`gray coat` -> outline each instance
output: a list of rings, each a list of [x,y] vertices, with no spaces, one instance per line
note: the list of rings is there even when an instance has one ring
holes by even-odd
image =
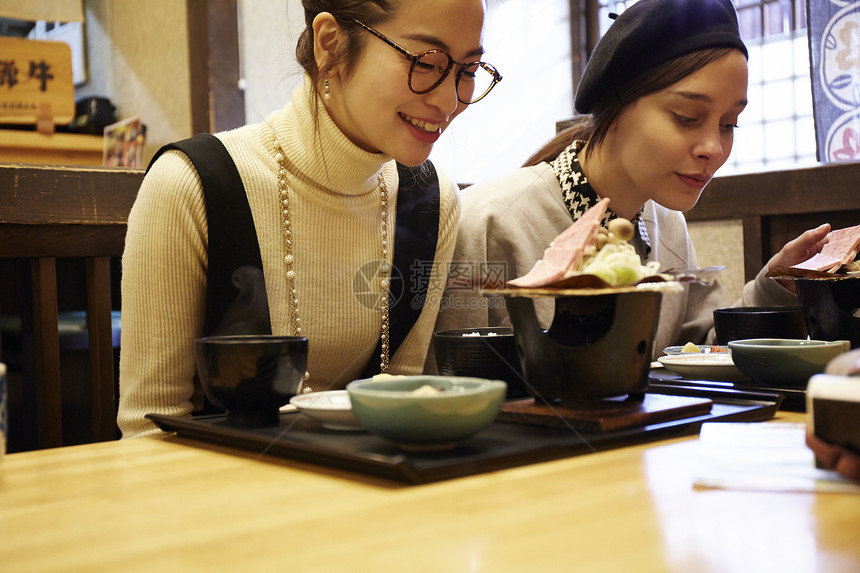
[[[527,273],[540,258],[551,241],[573,222],[563,199],[557,178],[547,163],[535,166],[522,168],[499,180],[470,187],[461,192],[462,205],[459,231],[448,282],[434,331],[508,325],[510,321],[502,299],[495,297],[485,297],[474,287],[465,286],[466,275],[470,272],[496,279],[509,280]],[[686,285],[682,293],[664,293],[653,355],[658,357],[666,346],[687,343],[712,343],[714,339],[712,310],[728,305],[718,279],[707,285],[694,283]],[[646,261],[659,261],[661,270],[698,268],[695,251],[683,214],[648,201],[642,215],[652,247]],[[742,298],[734,306],[797,304],[796,296],[762,275],[745,286]],[[535,304],[539,320],[546,329],[551,322],[554,311],[553,299],[536,299]],[[425,370],[435,372],[435,357],[431,349]],[[633,244],[641,256],[646,251],[637,234]]]

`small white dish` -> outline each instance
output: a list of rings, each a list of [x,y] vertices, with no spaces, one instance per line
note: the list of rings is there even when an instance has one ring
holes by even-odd
[[[726,382],[749,380],[735,365],[730,353],[710,353],[704,354],[694,353],[667,355],[657,359],[668,370],[685,378]]]
[[[354,431],[364,429],[354,416],[349,395],[346,390],[336,390],[334,391],[314,392],[295,396],[290,401],[290,405],[294,406],[302,413],[318,421],[327,429]]]
[[[669,346],[663,349],[664,355],[691,354],[728,353],[728,347],[715,345],[696,345],[699,351],[700,352],[684,352],[684,346]]]

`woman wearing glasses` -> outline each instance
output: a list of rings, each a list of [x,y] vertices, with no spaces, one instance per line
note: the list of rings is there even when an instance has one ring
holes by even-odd
[[[620,14],[593,51],[576,93],[577,122],[533,156],[522,169],[499,181],[463,190],[461,225],[453,261],[475,261],[492,278],[509,280],[527,274],[553,239],[601,198],[611,199],[603,223],[620,216],[633,221],[636,232],[631,242],[643,261],[657,261],[663,270],[698,268],[695,252],[682,212],[692,209],[710,179],[729,157],[739,117],[747,103],[747,51],[739,35],[737,16],[730,0],[641,0]],[[664,293],[654,351],[660,353],[665,346],[713,340],[713,309],[727,305],[717,282],[709,287],[693,283],[682,293]],[[453,285],[447,293],[436,330],[510,324],[505,308],[491,308],[472,287],[456,290]],[[796,294],[763,276],[744,286],[743,306],[797,305]],[[791,266],[819,251],[830,227],[826,224],[790,242],[768,263]],[[548,327],[555,312],[552,299],[535,299],[538,318]],[[428,370],[436,368],[430,357]]]
[[[426,161],[436,140],[459,113],[486,95],[502,77],[482,59],[483,0],[304,0],[306,26],[295,52],[305,72],[304,84],[295,90],[291,101],[263,122],[216,135],[238,172],[226,187],[244,187],[237,203],[219,204],[204,173],[215,170],[213,187],[231,178],[208,146],[195,162],[199,139],[164,150],[152,163],[130,215],[122,285],[123,317],[119,426],[126,438],[156,431],[144,417],[149,413],[179,415],[199,410],[205,401],[195,380],[194,340],[207,334],[268,333],[309,337],[309,358],[303,392],[340,388],[355,378],[374,373],[413,374],[422,370],[456,233],[460,205],[455,185]],[[245,250],[256,238],[258,249]]]

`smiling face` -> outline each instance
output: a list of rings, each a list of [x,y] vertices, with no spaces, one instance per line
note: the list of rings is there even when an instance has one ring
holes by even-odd
[[[457,100],[454,69],[440,86],[428,93],[419,95],[412,92],[408,85],[410,60],[395,49],[367,31],[357,28],[356,33],[364,34],[362,51],[354,67],[347,72],[343,65],[328,72],[330,96],[323,101],[329,113],[337,125],[355,144],[369,152],[384,153],[407,165],[418,165],[427,159],[435,142],[450,123],[466,106]],[[483,0],[403,0],[390,18],[372,27],[411,52],[439,49],[446,51],[458,62],[472,62],[482,58]]]
[[[669,209],[684,211],[691,209],[714,174],[727,160],[732,148],[737,121],[747,102],[747,59],[738,51],[733,51],[664,89],[641,97],[625,107],[608,131],[604,142],[596,151],[594,159],[585,163],[584,169],[596,191],[603,197],[610,197],[612,209],[622,217],[633,217],[649,198]]]

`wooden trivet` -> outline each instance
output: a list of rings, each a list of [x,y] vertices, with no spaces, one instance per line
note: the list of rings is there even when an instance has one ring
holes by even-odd
[[[642,400],[626,399],[620,400],[616,399],[596,400],[580,407],[571,408],[556,404],[548,405],[531,397],[505,403],[496,419],[497,421],[560,428],[572,427],[585,432],[603,432],[642,427],[657,423],[708,414],[712,406],[712,399],[647,393]]]

